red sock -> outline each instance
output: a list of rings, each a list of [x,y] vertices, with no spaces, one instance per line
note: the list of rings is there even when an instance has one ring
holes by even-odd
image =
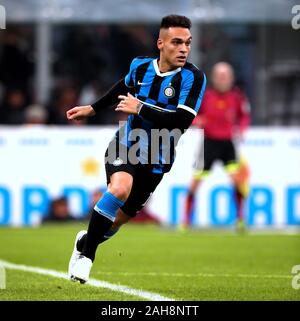
[[[184,224],[186,225],[190,225],[191,221],[192,210],[194,205],[194,194],[192,193],[188,193],[188,194],[185,205],[185,211]]]
[[[237,217],[239,220],[243,220],[244,217],[243,212],[244,197],[243,196],[236,187],[234,190],[234,193],[235,198],[237,213]]]

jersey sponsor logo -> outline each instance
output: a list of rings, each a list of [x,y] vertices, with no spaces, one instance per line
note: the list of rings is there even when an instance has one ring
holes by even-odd
[[[167,98],[171,98],[175,96],[175,89],[171,86],[170,85],[168,86],[164,89],[164,94]]]
[[[118,157],[117,159],[116,157],[116,159],[113,163],[114,166],[119,166],[123,164],[123,160],[122,159]]]

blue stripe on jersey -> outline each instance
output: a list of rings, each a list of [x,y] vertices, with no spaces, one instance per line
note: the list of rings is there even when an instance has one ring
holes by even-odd
[[[192,87],[194,80],[194,75],[192,71],[187,69],[183,69],[182,72],[182,76],[185,80],[182,88],[181,91],[179,99],[179,104],[184,105],[185,105],[186,99],[188,96]],[[189,107],[193,108],[193,106],[186,106]]]
[[[137,67],[142,64],[150,61],[154,59],[153,58],[145,57],[136,57],[138,58],[134,58],[130,66],[130,68],[129,72],[125,77],[125,83],[127,87],[132,87],[132,84],[134,81],[135,76]]]
[[[139,96],[148,97],[151,87],[151,85],[155,76],[155,73],[150,69],[153,69],[153,65],[154,64],[150,63],[145,74],[141,84],[140,83],[138,84],[140,87],[139,93],[136,94]]]
[[[197,101],[195,109],[197,113],[198,113],[198,112],[200,108],[204,93],[206,86],[207,80],[205,75],[203,72],[203,83],[200,94]]]

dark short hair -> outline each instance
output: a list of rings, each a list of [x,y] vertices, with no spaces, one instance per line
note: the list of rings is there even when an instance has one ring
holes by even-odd
[[[164,16],[161,21],[160,29],[167,29],[170,27],[180,27],[190,29],[192,25],[191,20],[185,16],[179,15],[167,15],[169,16]]]

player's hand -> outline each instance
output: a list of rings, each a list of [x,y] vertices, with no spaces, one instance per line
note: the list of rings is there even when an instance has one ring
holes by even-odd
[[[95,112],[91,105],[86,105],[88,106],[77,106],[67,111],[66,114],[68,120],[82,120],[88,117],[95,115]]]
[[[120,95],[117,97],[121,100],[117,106],[115,110],[118,111],[120,111],[129,114],[138,114],[139,110],[141,106],[142,105],[140,101],[129,93],[126,95],[128,96]]]

